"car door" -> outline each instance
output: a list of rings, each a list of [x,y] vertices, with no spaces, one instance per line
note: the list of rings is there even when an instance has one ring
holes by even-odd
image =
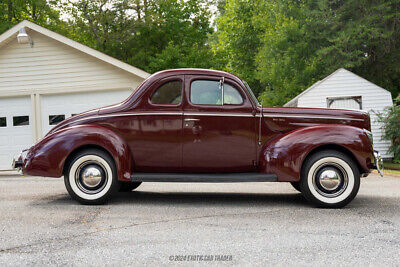
[[[193,75],[185,75],[185,98],[183,120],[183,156],[182,167],[185,172],[248,172],[256,170],[256,119],[253,105],[245,91],[238,83],[232,80],[217,76]]]
[[[150,86],[146,93],[142,98],[139,107],[134,110],[139,115],[132,119],[137,120],[137,124],[132,120],[132,130],[130,134],[130,144],[134,159],[135,171],[140,172],[181,172],[182,156],[182,99],[184,83],[184,75],[178,75],[161,79]]]

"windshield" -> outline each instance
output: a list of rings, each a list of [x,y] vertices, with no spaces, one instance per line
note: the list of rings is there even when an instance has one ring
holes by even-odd
[[[252,98],[254,102],[255,102],[257,106],[261,106],[261,105],[251,89],[246,81],[242,80],[242,82],[243,82],[245,86]]]

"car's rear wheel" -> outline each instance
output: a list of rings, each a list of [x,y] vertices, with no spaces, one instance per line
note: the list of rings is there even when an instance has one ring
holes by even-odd
[[[105,202],[118,190],[119,186],[114,160],[105,152],[97,149],[89,149],[80,152],[71,159],[64,175],[64,180],[67,190],[72,198],[83,204],[102,204]]]
[[[122,192],[130,192],[134,190],[140,186],[142,182],[121,182],[119,191]]]
[[[341,152],[333,150],[326,150],[315,153],[308,158],[303,165],[300,184],[300,189],[306,199],[319,207],[338,208],[343,207],[353,200],[358,192],[360,184],[360,175],[358,167],[354,161],[347,155]]]

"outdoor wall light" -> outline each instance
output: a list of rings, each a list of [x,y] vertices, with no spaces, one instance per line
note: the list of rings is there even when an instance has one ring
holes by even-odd
[[[17,34],[17,39],[19,44],[25,44],[29,43],[32,48],[34,43],[32,39],[26,32],[25,28],[24,27],[20,29],[18,35]]]

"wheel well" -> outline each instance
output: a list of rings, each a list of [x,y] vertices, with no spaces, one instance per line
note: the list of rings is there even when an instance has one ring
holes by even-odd
[[[104,152],[107,153],[114,162],[115,164],[115,161],[113,157],[108,150],[100,146],[91,144],[92,145],[87,145],[81,146],[72,151],[67,157],[64,163],[63,168],[63,173],[64,175],[66,171],[70,163],[70,162],[75,156],[76,155],[82,151],[89,149],[96,149]]]
[[[307,159],[314,154],[324,150],[334,150],[339,151],[345,154],[351,158],[356,164],[361,174],[363,171],[358,161],[353,154],[353,153],[344,147],[339,145],[333,144],[328,144],[326,145],[322,145],[310,151],[303,161],[301,169],[301,173],[303,171],[304,161],[305,163]]]

